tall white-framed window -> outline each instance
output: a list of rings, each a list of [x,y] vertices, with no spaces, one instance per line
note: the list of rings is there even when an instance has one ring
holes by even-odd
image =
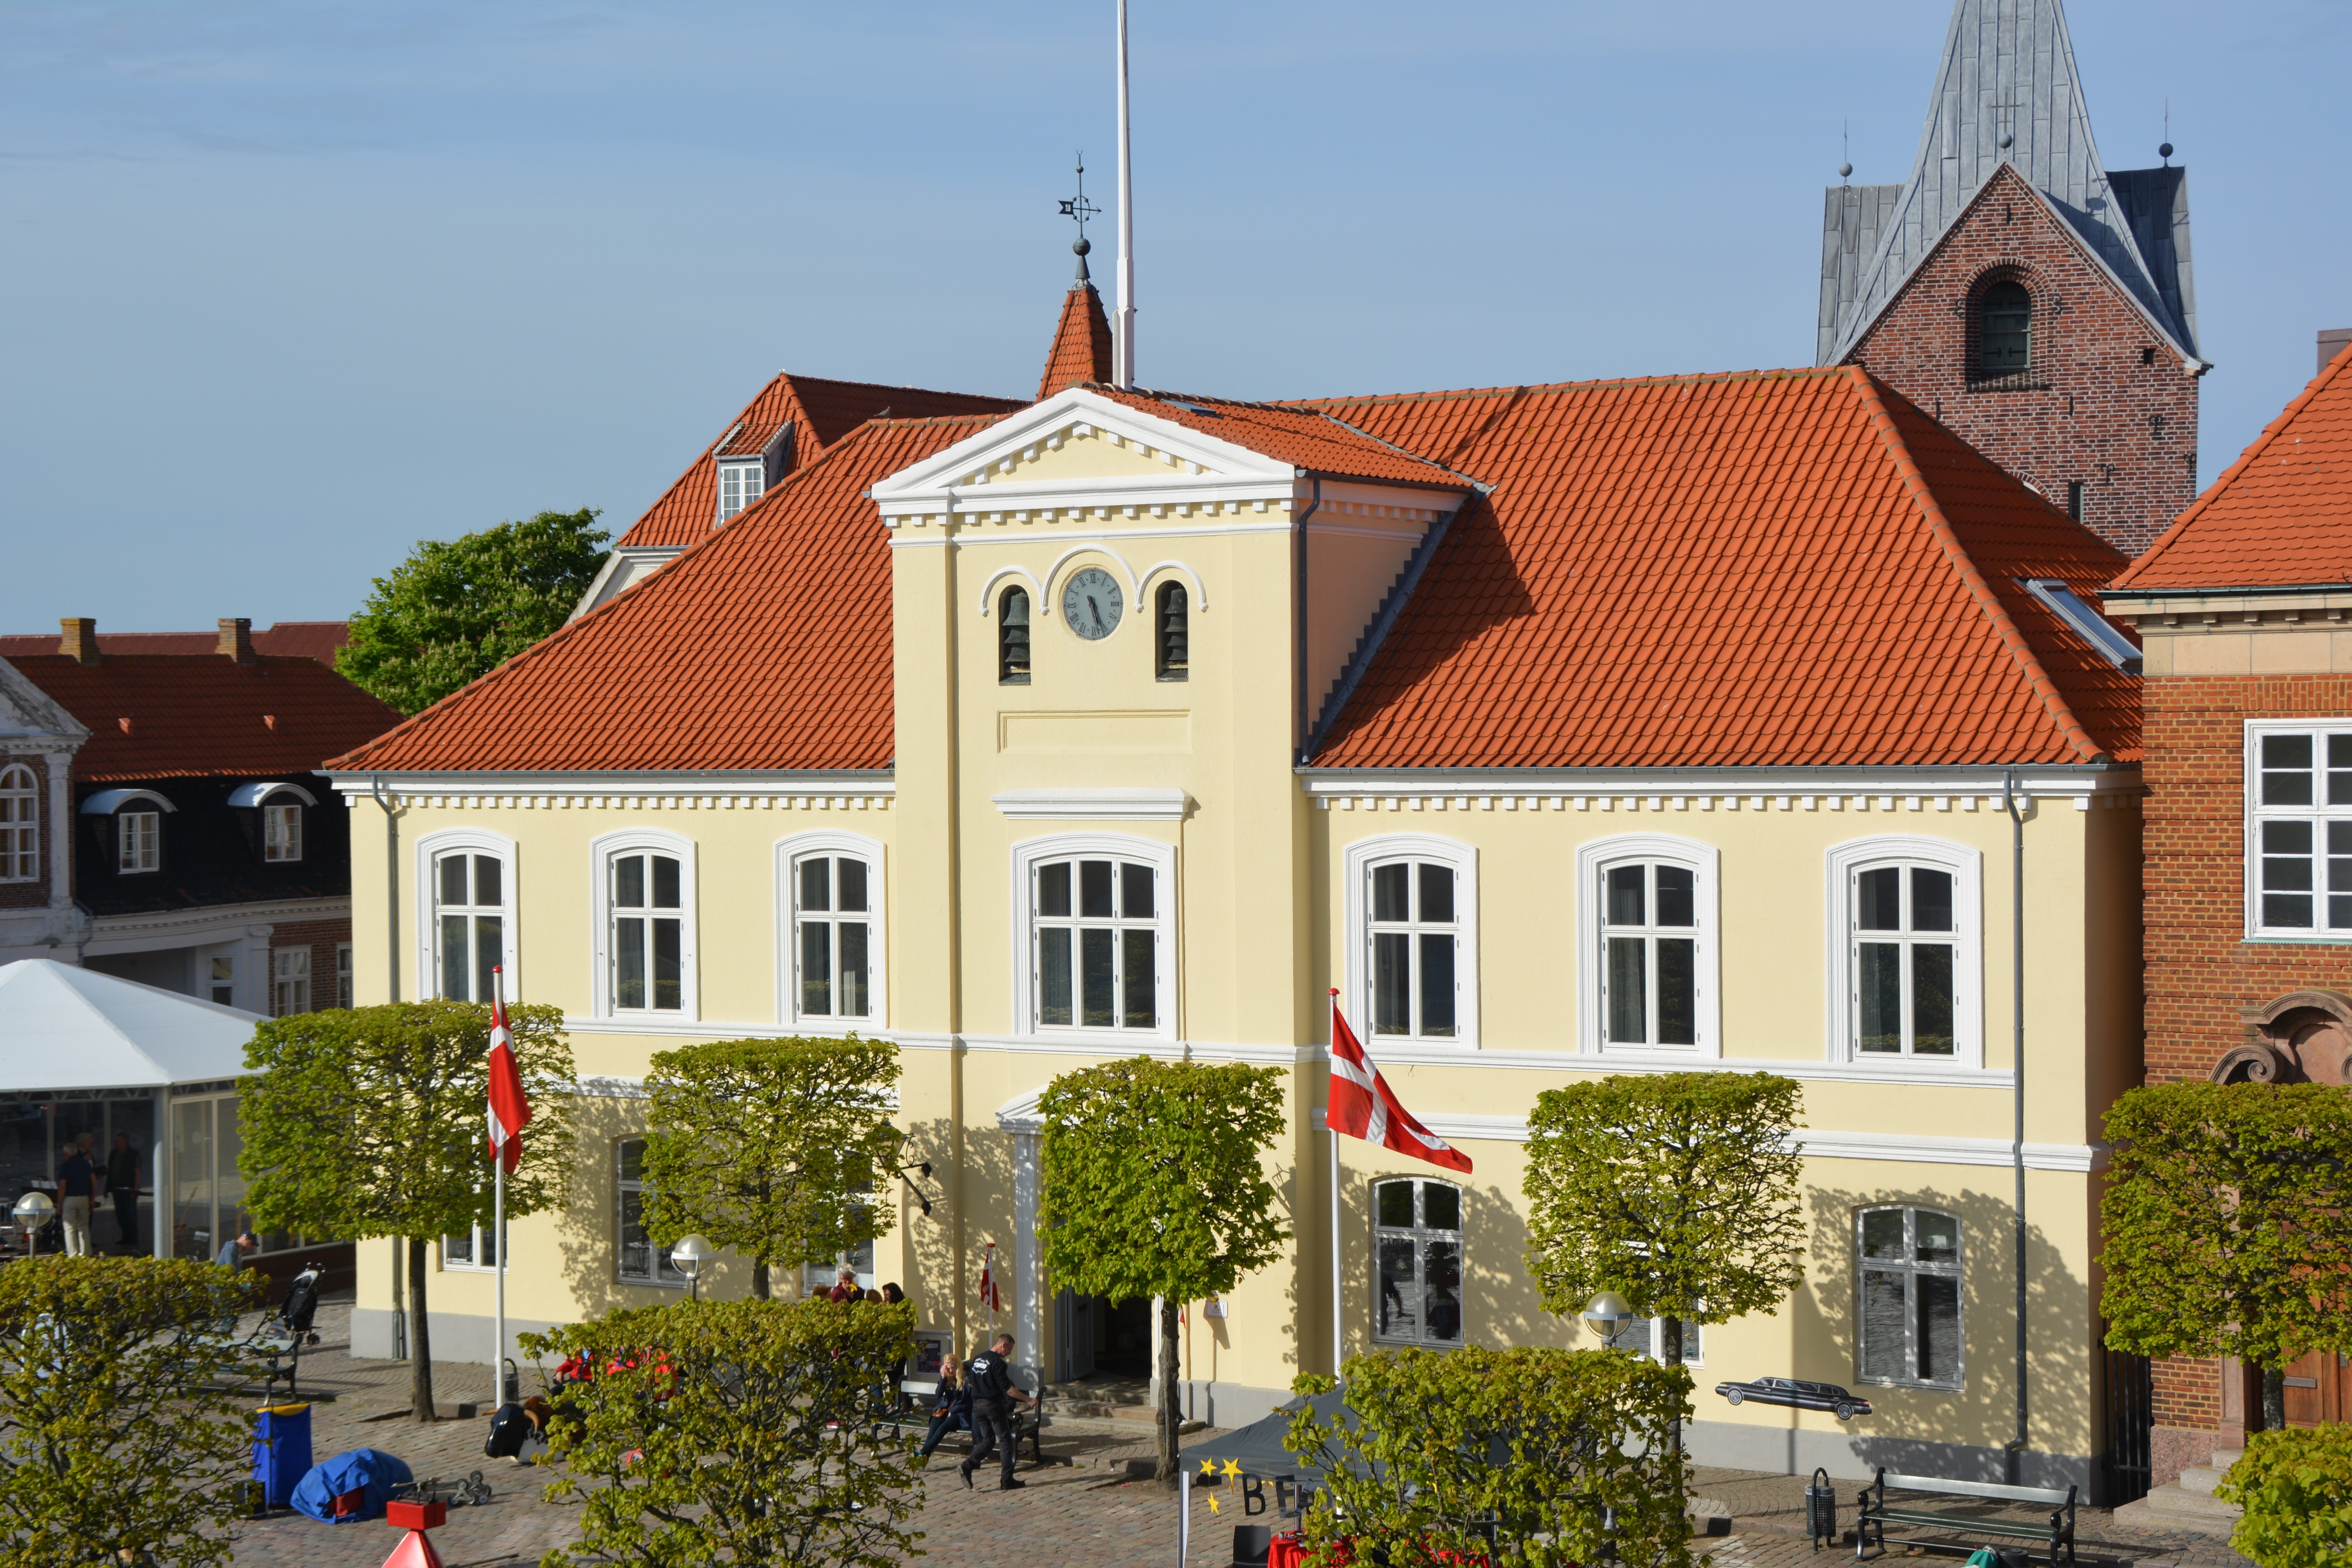
[[[601,836],[592,842],[592,908],[595,935],[593,1004],[598,1016],[639,1016],[653,1020],[689,1021],[697,1016],[696,844],[683,836],[655,828],[632,828]]]
[[[616,1178],[616,1273],[620,1282],[685,1289],[690,1281],[670,1260],[668,1249],[655,1243],[644,1225],[644,1205],[646,1191],[643,1171],[645,1139],[628,1138],[614,1142]]]
[[[759,500],[764,491],[764,464],[761,461],[721,463],[719,468],[719,521],[725,522]]]
[[[1346,993],[1349,1012],[1368,1039],[1473,1047],[1478,1040],[1477,855],[1474,847],[1450,838],[1402,833],[1360,840],[1346,847],[1343,855],[1348,942]]]
[[[0,768],[0,882],[37,881],[40,874],[38,834],[39,792],[32,769],[19,763]]]
[[[1172,846],[1125,835],[1092,833],[1057,836],[1018,843],[1013,850],[1013,929],[1021,936],[1014,956],[1014,1027],[1019,1034],[1091,1033],[1115,1037],[1173,1037],[1178,1030],[1173,994],[1174,952],[1175,852]]]
[[[1590,842],[1577,849],[1577,930],[1581,1048],[1589,1052],[1648,1050],[1707,1057],[1721,1055],[1718,939],[1719,853],[1714,847],[1674,836],[1636,834]]]
[[[1980,1066],[1982,1061],[1982,856],[1969,846],[1923,837],[1893,834],[1833,846],[1826,857],[1829,1058],[1861,1063]]]
[[[1449,1347],[1464,1342],[1463,1189],[1436,1179],[1402,1177],[1377,1181],[1372,1187],[1374,1267],[1373,1338],[1377,1342]]]
[[[416,842],[420,969],[434,997],[485,1003],[490,998],[494,967],[504,967],[504,994],[510,1004],[523,996],[517,962],[516,907],[518,859],[514,840],[484,829],[465,826],[425,835]]]
[[[311,952],[308,947],[276,949],[272,953],[272,1016],[284,1017],[310,1011]]]
[[[160,870],[160,813],[152,810],[129,809],[115,814],[118,874],[152,873]]]
[[[883,845],[867,836],[830,830],[793,835],[775,845],[778,917],[778,1017],[782,1023],[813,1032],[842,1033],[887,1027],[886,924]]]
[[[298,862],[303,858],[303,806],[299,801],[281,800],[264,805],[262,808],[265,862]]]
[[[2245,934],[2250,938],[2352,941],[2352,721],[2247,721],[2245,739]]]
[[[336,949],[336,1007],[348,1010],[353,1006],[354,973],[352,943],[338,943]]]
[[[1923,1207],[1885,1206],[1856,1212],[1858,1376],[1865,1383],[1953,1389],[1962,1386],[1963,1363],[1961,1225],[1956,1215]]]

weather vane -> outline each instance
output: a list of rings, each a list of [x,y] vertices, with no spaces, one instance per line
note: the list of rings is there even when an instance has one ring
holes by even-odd
[[[1084,167],[1082,150],[1077,158],[1076,174],[1077,182],[1077,194],[1072,198],[1059,201],[1060,215],[1071,216],[1078,225],[1080,243],[1086,240],[1085,228],[1087,220],[1099,214],[1100,209],[1087,200],[1083,186]]]

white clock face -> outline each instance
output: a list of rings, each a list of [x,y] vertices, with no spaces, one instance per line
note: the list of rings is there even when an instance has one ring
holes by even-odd
[[[1116,581],[1101,569],[1088,567],[1076,574],[1067,583],[1062,603],[1063,614],[1068,626],[1083,638],[1095,641],[1109,635],[1118,624],[1122,612],[1122,597]]]

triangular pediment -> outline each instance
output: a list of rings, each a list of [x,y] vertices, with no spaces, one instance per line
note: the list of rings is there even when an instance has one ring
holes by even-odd
[[[0,659],[0,740],[19,744],[77,747],[89,737],[89,730],[5,659]]]

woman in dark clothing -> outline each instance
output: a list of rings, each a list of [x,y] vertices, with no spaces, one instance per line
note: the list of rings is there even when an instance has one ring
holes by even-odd
[[[941,1367],[940,1385],[934,1400],[928,1433],[918,1453],[918,1464],[923,1464],[948,1433],[956,1430],[971,1431],[970,1394],[962,1383],[960,1367],[950,1362]]]

